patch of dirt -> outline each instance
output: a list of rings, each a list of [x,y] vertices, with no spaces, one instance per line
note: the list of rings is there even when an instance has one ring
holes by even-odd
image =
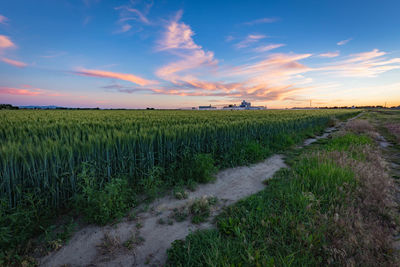
[[[162,266],[166,260],[166,251],[170,246],[172,242],[178,239],[183,239],[192,231],[213,227],[212,221],[214,217],[220,213],[224,207],[230,205],[243,198],[256,193],[264,188],[263,181],[272,177],[277,171],[286,166],[282,155],[275,155],[262,162],[254,165],[227,169],[220,172],[216,175],[217,180],[213,183],[199,185],[196,191],[189,194],[187,199],[179,200],[170,195],[154,201],[150,206],[141,205],[137,210],[147,210],[138,213],[135,220],[130,220],[126,218],[121,222],[112,226],[108,225],[103,227],[97,226],[88,226],[76,232],[70,241],[65,246],[41,259],[40,266],[123,266]],[[211,215],[205,223],[193,224],[189,219],[179,222],[172,219],[175,211],[188,206],[195,200],[206,196],[217,197],[218,201],[211,209]],[[308,146],[319,139],[326,138],[340,126],[327,128],[321,136],[305,140],[303,146]]]
[[[223,207],[230,205],[238,200],[264,189],[263,181],[272,177],[276,171],[286,166],[281,155],[274,155],[263,162],[249,166],[235,168],[224,170],[217,174],[216,181],[208,184],[200,185],[196,191],[190,193],[188,199],[178,200],[171,196],[164,197],[153,202],[146,212],[139,213],[136,220],[132,221],[126,220],[113,226],[89,226],[77,232],[66,246],[42,259],[41,266],[58,266],[62,265],[75,266],[142,266],[146,264],[160,266],[166,259],[166,251],[174,240],[184,238],[192,231],[199,229],[210,228],[212,218],[219,214]],[[186,205],[203,196],[214,196],[218,198],[218,204],[213,207],[210,218],[207,222],[199,224],[192,224],[189,219],[182,222],[174,221],[172,225],[159,223],[160,218],[166,219],[172,216],[173,211]],[[142,244],[133,245],[133,249],[128,250],[120,245],[128,241],[132,234],[137,232],[144,239]],[[108,241],[113,240],[118,244],[109,249],[113,255],[109,257],[109,261],[104,261],[104,249],[99,251],[99,246],[104,243],[105,237]]]

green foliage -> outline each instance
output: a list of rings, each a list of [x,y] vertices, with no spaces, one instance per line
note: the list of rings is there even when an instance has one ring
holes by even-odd
[[[190,208],[190,212],[192,216],[192,222],[196,224],[206,221],[207,219],[210,215],[211,210],[211,206],[215,205],[217,201],[217,198],[213,197],[202,197],[204,198],[197,199],[191,204]]]
[[[245,147],[244,151],[244,155],[248,162],[248,163],[252,163],[263,160],[264,159],[270,154],[269,150],[267,148],[263,148],[262,145],[255,141],[249,141]]]
[[[140,191],[148,196],[149,196],[150,200],[155,198],[160,190],[163,184],[162,177],[164,173],[164,171],[162,167],[158,166],[154,166],[142,177],[141,178],[139,182]]]
[[[362,135],[358,135],[351,133],[346,133],[345,135],[339,136],[333,139],[326,145],[327,149],[331,151],[336,150],[340,151],[347,150],[352,146],[370,145],[373,143],[372,142],[371,138],[366,135],[360,134]]]
[[[186,199],[188,196],[188,192],[186,192],[182,186],[176,186],[173,191],[173,193],[175,197],[175,198],[180,199]]]
[[[322,160],[316,157],[304,156],[294,164],[291,170],[287,169],[280,171],[268,184],[265,190],[239,202],[229,208],[217,217],[218,230],[201,230],[189,235],[185,241],[175,241],[168,251],[168,266],[312,266],[320,266],[326,264],[327,255],[323,248],[328,242],[325,235],[326,225],[322,219],[325,216],[332,217],[335,209],[338,205],[342,205],[346,192],[354,190],[355,186],[354,174],[349,170],[336,165],[328,159]]]
[[[84,170],[80,176],[81,181],[80,185],[81,189],[81,193],[76,196],[75,205],[76,209],[83,214],[88,222],[100,224],[105,224],[113,220],[124,216],[128,209],[132,207],[135,201],[135,195],[132,189],[130,188],[126,179],[114,178],[103,187],[100,188],[93,175],[84,168]]]
[[[192,190],[192,192],[196,190],[198,184],[197,183],[197,182],[192,179],[188,179],[190,180],[187,182],[187,187],[191,192]]]
[[[182,222],[182,221],[186,220],[189,215],[189,212],[185,207],[180,209],[175,208],[173,211],[173,215],[172,215],[174,219],[178,222]]]
[[[199,154],[194,157],[193,163],[193,167],[191,170],[191,177],[196,181],[202,183],[206,183],[211,181],[215,179],[216,178],[212,175],[217,171],[217,169],[214,165],[214,160],[210,154]]]
[[[341,110],[295,111],[244,111],[240,112],[218,111],[203,112],[191,111],[123,111],[29,110],[0,110],[0,198],[2,202],[0,222],[0,241],[1,249],[17,243],[22,244],[49,225],[48,219],[69,208],[73,204],[81,211],[85,213],[89,221],[104,223],[120,216],[132,205],[132,199],[135,193],[146,194],[151,198],[155,198],[163,187],[184,184],[193,189],[196,183],[210,181],[216,169],[259,160],[300,140],[305,132],[312,132],[325,126],[331,116],[342,117],[353,115],[359,111]],[[90,162],[90,170],[85,168],[85,162]]]

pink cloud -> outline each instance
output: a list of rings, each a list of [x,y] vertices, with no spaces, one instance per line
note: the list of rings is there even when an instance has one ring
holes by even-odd
[[[150,22],[146,16],[141,12],[137,9],[131,8],[126,8],[126,12],[127,11],[135,15],[136,15],[137,19],[143,23],[148,24],[150,24]],[[124,21],[131,18],[123,18],[123,22]],[[134,19],[136,18],[132,18],[130,19]]]
[[[249,34],[244,40],[236,44],[236,48],[243,48],[247,47],[251,44],[257,42],[262,39],[266,38],[267,36],[259,34]]]
[[[350,39],[343,40],[338,42],[337,45],[342,46],[346,44],[352,40],[354,39],[352,38],[348,38]]]
[[[44,90],[40,89],[31,88],[29,89],[25,89],[9,87],[1,87],[0,85],[0,94],[17,95],[32,96],[36,96],[44,94]]]
[[[0,86],[0,94],[14,95],[25,96],[50,96],[55,97],[66,96],[68,95],[56,92],[38,88],[35,88],[29,85],[22,85],[21,88],[12,87]]]
[[[257,62],[236,67],[229,71],[230,75],[246,75],[260,79],[272,81],[276,80],[279,81],[283,81],[289,79],[293,75],[306,72],[313,70],[305,65],[299,63],[298,61],[309,57],[313,54],[272,54],[265,59]]]
[[[385,57],[386,53],[377,49],[373,49],[372,51],[354,54],[350,55],[347,59],[340,61],[334,62],[326,66],[319,68],[318,70],[341,75],[347,77],[375,77],[382,73],[386,72],[391,70],[400,69],[400,58],[395,58],[389,59]]]
[[[278,19],[276,18],[260,18],[262,19],[258,19],[251,21],[243,23],[245,25],[251,26],[252,25],[267,23],[272,23],[278,21]]]
[[[255,52],[265,52],[275,49],[285,46],[285,44],[269,44],[271,45],[260,46],[254,49]]]
[[[177,73],[201,67],[213,65],[217,63],[214,57],[213,52],[208,51],[206,52],[200,49],[193,51],[188,55],[184,55],[182,60],[177,61],[169,64],[160,68],[156,71],[156,75],[165,80],[170,81],[176,83],[180,80],[186,80],[183,76],[177,74]]]
[[[176,15],[174,19],[170,22],[166,28],[166,32],[164,34],[163,38],[159,41],[159,45],[158,50],[180,49],[201,49],[201,46],[197,45],[193,40],[192,37],[194,33],[189,26],[182,22],[179,22],[182,16],[182,11],[179,11]]]
[[[335,51],[337,52],[330,52],[319,54],[319,57],[333,58],[338,56],[340,55],[339,51]]]
[[[195,79],[192,75],[185,74],[181,73],[190,70],[199,69],[215,65],[217,64],[217,60],[215,60],[213,52],[203,50],[201,46],[195,43],[192,37],[194,33],[189,26],[184,23],[179,21],[182,16],[182,11],[179,11],[173,19],[166,27],[166,30],[162,38],[159,42],[158,51],[167,51],[179,57],[179,60],[170,63],[160,68],[156,71],[156,75],[164,80],[169,81],[175,84],[183,83]]]
[[[122,80],[131,82],[142,86],[149,85],[153,85],[159,83],[156,81],[148,80],[132,74],[119,73],[107,71],[99,70],[98,70],[79,69],[79,70],[75,72],[75,74],[92,77],[109,78]]]
[[[8,20],[8,18],[0,14],[0,24],[2,24],[6,25]]]
[[[300,87],[289,81],[294,78],[299,85],[310,81],[305,77],[301,78],[299,74],[313,70],[297,61],[310,57],[312,54],[273,54],[263,60],[250,64],[238,66],[225,66],[222,71],[217,66],[218,60],[214,58],[214,52],[206,51],[193,40],[194,33],[190,26],[180,21],[183,12],[178,12],[175,18],[167,24],[166,30],[158,44],[158,51],[167,51],[180,58],[156,70],[156,75],[162,79],[171,83],[154,88],[145,89],[154,94],[161,94],[185,96],[206,96],[218,98],[226,98],[238,100],[243,98],[251,100],[270,100],[285,99],[308,87]],[[258,34],[249,34],[246,39],[239,43],[237,47],[245,47],[268,36]],[[283,44],[272,44],[268,46],[259,46],[258,51],[267,51],[283,46]],[[139,92],[141,88],[128,88],[114,87],[119,92],[132,93]],[[206,75],[212,75],[220,81],[210,81],[210,77],[199,78]],[[224,82],[224,78],[231,82]]]
[[[4,35],[0,35],[0,49],[8,48],[12,48],[17,46],[10,40],[10,38]]]
[[[253,63],[236,66],[223,66],[222,72],[212,51],[208,51],[194,41],[194,33],[189,25],[181,21],[183,11],[179,11],[173,19],[166,24],[164,33],[158,42],[157,50],[167,52],[177,57],[177,59],[157,69],[155,74],[165,81],[154,86],[141,87],[116,85],[107,86],[106,89],[124,93],[130,93],[145,92],[153,94],[185,96],[204,96],[234,100],[247,99],[254,101],[260,101],[294,99],[299,92],[311,88],[298,85],[309,83],[309,78],[299,75],[314,70],[298,62],[307,58],[312,54],[274,54]],[[249,34],[239,46],[244,47],[268,37],[260,34]],[[264,46],[260,46],[257,51],[264,52],[284,46],[283,44],[272,44]]]
[[[132,26],[128,24],[124,24],[123,26],[122,24],[120,31],[119,29],[118,33],[122,33],[127,32],[132,28]]]
[[[231,35],[228,36],[226,36],[225,39],[226,42],[230,42],[236,38]]]
[[[118,33],[128,32],[133,27],[125,22],[129,21],[136,21],[141,23],[142,24],[151,25],[152,23],[148,18],[147,16],[153,4],[153,1],[131,1],[129,4],[122,6],[117,7],[114,9],[119,11],[119,17],[120,17],[117,23],[121,25],[121,29]],[[135,7],[133,6],[138,6],[136,5],[140,5],[139,7]]]
[[[351,58],[346,61],[348,63],[362,61],[369,60],[380,57],[386,55],[386,52],[380,51],[377,49],[373,49],[372,51],[355,54],[350,55]]]
[[[1,62],[2,60],[3,62],[16,67],[23,68],[27,66],[29,64],[22,62],[6,58],[2,57],[4,58],[1,58]]]

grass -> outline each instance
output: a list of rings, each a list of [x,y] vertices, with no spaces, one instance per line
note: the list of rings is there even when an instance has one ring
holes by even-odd
[[[306,136],[322,130],[329,121],[331,116],[346,117],[354,115],[355,111],[331,111],[251,112],[228,113],[142,112],[131,113],[127,112],[23,112],[4,111],[0,131],[0,154],[2,159],[0,177],[0,263],[18,264],[22,255],[29,254],[32,247],[36,237],[44,232],[60,215],[72,213],[77,216],[83,216],[88,223],[105,224],[115,221],[126,215],[128,210],[143,200],[150,201],[177,185],[195,190],[197,184],[209,182],[215,179],[213,175],[218,169],[257,162],[276,152],[281,151],[300,141]]]
[[[104,188],[99,188],[93,173],[88,173],[85,168],[81,176],[81,193],[76,196],[75,201],[75,207],[77,211],[84,215],[85,219],[89,222],[103,225],[111,221],[124,216],[129,209],[135,204],[135,193],[128,184],[128,180],[126,179],[115,178],[105,185]]]
[[[367,132],[360,132],[357,136],[352,130],[338,134],[324,144],[318,144],[293,158],[291,168],[280,171],[274,178],[268,181],[268,186],[261,192],[247,198],[228,208],[217,217],[217,229],[196,231],[183,240],[176,240],[168,251],[168,266],[321,266],[325,265],[342,266],[378,266],[394,264],[394,256],[390,246],[390,238],[393,228],[393,204],[390,199],[392,187],[381,156]]]
[[[218,201],[216,197],[203,196],[202,198],[195,199],[191,201],[185,205],[179,208],[175,208],[171,216],[175,221],[180,222],[184,221],[189,218],[191,219],[192,223],[198,224],[207,221],[207,220],[211,213],[212,206],[216,205],[217,201]],[[159,220],[159,224],[165,224],[164,218]]]
[[[218,201],[216,197],[203,197],[199,199],[196,199],[190,206],[190,213],[192,216],[192,223],[198,224],[206,221],[209,216],[210,216],[211,212],[211,207],[215,205]]]

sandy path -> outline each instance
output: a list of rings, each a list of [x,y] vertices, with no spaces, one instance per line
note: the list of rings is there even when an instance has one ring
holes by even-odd
[[[238,200],[262,190],[264,186],[263,181],[273,176],[276,171],[286,166],[281,155],[274,155],[263,162],[249,166],[227,169],[218,173],[215,182],[198,186],[196,191],[190,193],[188,199],[178,200],[170,195],[152,202],[147,212],[140,213],[134,221],[124,221],[116,225],[103,227],[95,226],[89,226],[75,233],[66,246],[42,259],[41,266],[58,266],[62,265],[73,266],[142,266],[146,264],[160,266],[166,259],[166,251],[174,240],[184,238],[192,231],[203,228],[208,228],[212,225],[208,222],[197,225],[191,223],[189,219],[182,222],[176,222],[172,225],[157,223],[160,218],[167,218],[174,209],[186,205],[195,199],[205,196],[216,196],[219,201],[212,213],[211,218],[218,214],[224,206],[230,205]],[[107,255],[102,255],[101,250],[98,246],[102,243],[105,233],[121,244],[135,235],[145,238],[142,243],[131,250],[126,249],[121,246]],[[138,222],[141,226],[138,230]]]
[[[280,169],[286,167],[282,155],[275,155],[262,162],[249,166],[240,167],[223,170],[216,175],[216,182],[200,185],[195,192],[190,193],[188,199],[178,200],[171,196],[167,196],[154,201],[147,210],[138,214],[136,220],[130,221],[126,218],[120,223],[113,226],[89,226],[79,230],[65,246],[40,260],[40,266],[145,266],[162,266],[166,259],[166,251],[174,240],[183,239],[192,231],[213,227],[210,221],[221,212],[223,208],[245,197],[256,193],[264,188],[263,181],[270,178]],[[171,225],[158,223],[160,218],[167,219],[175,209],[187,205],[195,199],[204,196],[214,196],[218,198],[218,203],[214,208],[208,222],[200,224],[192,224],[189,219],[182,222],[175,222]],[[302,146],[307,146],[319,139],[328,137],[338,127],[331,127],[318,137],[305,140]],[[132,250],[121,245],[128,240],[138,240],[143,237],[142,241],[134,244]],[[108,245],[101,247],[105,237],[109,237]]]

